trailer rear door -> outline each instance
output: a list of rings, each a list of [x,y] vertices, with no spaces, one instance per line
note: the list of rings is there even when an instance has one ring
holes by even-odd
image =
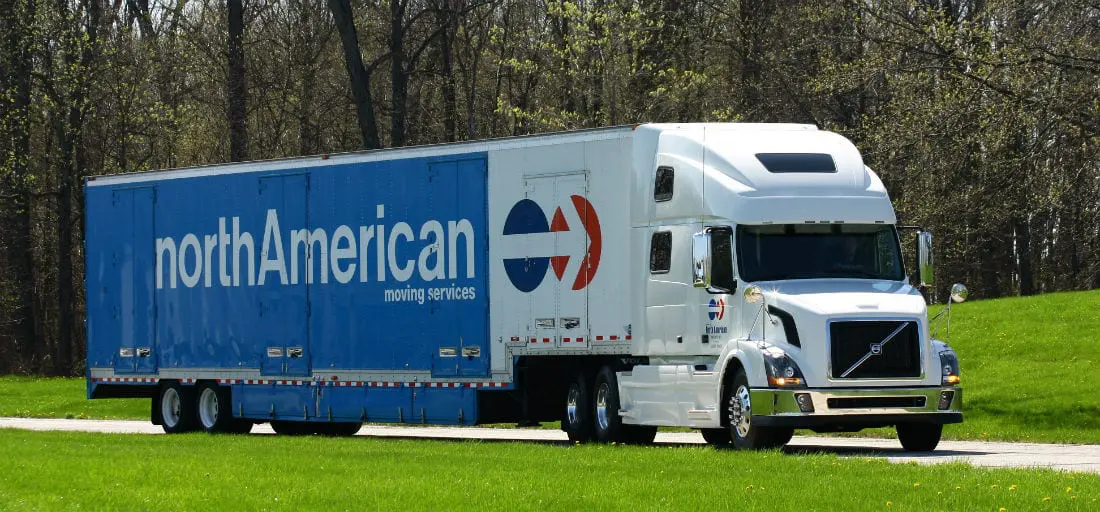
[[[152,187],[115,190],[112,198],[113,218],[126,220],[117,224],[120,230],[118,244],[114,247],[112,256],[119,279],[119,303],[114,309],[120,328],[119,349],[114,355],[115,362],[114,367],[117,374],[152,373],[157,372],[156,335],[156,323],[154,273],[155,264],[154,241],[154,210],[155,192]]]

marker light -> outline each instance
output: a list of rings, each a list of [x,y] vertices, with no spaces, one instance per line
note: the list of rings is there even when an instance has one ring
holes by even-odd
[[[958,385],[961,379],[959,375],[948,375],[944,377],[943,382],[950,385]]]
[[[768,379],[770,385],[778,387],[793,386],[802,386],[803,382],[801,378],[793,377],[773,377],[769,376]]]

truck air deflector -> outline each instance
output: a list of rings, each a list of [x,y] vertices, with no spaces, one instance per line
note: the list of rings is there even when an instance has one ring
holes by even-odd
[[[770,173],[837,173],[836,165],[831,155],[822,153],[756,153],[756,157]]]

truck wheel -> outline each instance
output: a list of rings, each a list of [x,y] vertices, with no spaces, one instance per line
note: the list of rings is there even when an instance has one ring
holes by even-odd
[[[577,442],[589,442],[592,438],[592,427],[590,402],[587,383],[582,370],[577,370],[572,374],[566,394],[564,417],[561,423],[562,430],[566,432],[570,441]]]
[[[164,384],[161,388],[158,401],[162,427],[165,433],[171,434],[195,431],[198,427],[197,422],[196,403],[194,389],[173,382]]]
[[[315,425],[315,431],[321,435],[331,437],[346,437],[353,436],[362,428],[362,423],[358,422],[337,422],[335,423],[320,423]]]
[[[596,377],[593,398],[593,408],[594,432],[596,441],[602,443],[623,442],[627,441],[626,430],[619,415],[619,399],[617,381],[614,371],[608,366],[603,366]]]
[[[729,428],[707,428],[705,429],[701,429],[701,433],[705,442],[716,447],[725,447],[731,443],[731,436]]]
[[[314,429],[308,422],[290,421],[283,421],[277,420],[270,422],[270,426],[276,434],[281,435],[295,436],[308,435],[314,433]]]
[[[208,433],[233,433],[242,434],[250,432],[253,424],[247,420],[232,417],[232,410],[231,389],[211,383],[207,383],[200,386],[198,396],[197,408],[199,423],[202,429]]]
[[[896,426],[898,438],[903,447],[906,451],[934,451],[940,441],[942,434],[943,425],[922,423],[903,423]]]
[[[731,440],[735,448],[752,450],[776,448],[783,446],[789,438],[784,439],[785,429],[783,431],[754,425],[752,421],[751,392],[744,370],[739,370],[733,380],[732,387],[733,391],[730,395],[728,400],[729,428]]]

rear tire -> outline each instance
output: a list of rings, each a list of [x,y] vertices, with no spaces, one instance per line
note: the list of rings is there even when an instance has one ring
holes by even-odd
[[[200,426],[205,432],[213,434],[222,433],[242,434],[250,432],[253,425],[251,421],[232,417],[232,410],[231,389],[212,383],[206,383],[199,387],[196,409]]]
[[[942,436],[943,425],[919,423],[905,423],[896,425],[897,435],[899,440],[906,451],[915,452],[929,452],[935,450]]]
[[[276,420],[270,422],[270,425],[276,434],[281,435],[295,436],[308,435],[314,433],[313,427],[307,422]]]
[[[165,433],[172,434],[190,432],[198,429],[195,393],[194,388],[182,386],[177,382],[163,384],[158,398],[158,402],[161,425]]]
[[[596,441],[602,443],[626,442],[626,430],[619,415],[619,400],[616,374],[607,366],[603,366],[597,375],[593,392],[593,400],[592,417],[594,429],[594,436]]]
[[[590,397],[586,378],[582,370],[578,369],[570,377],[569,384],[566,391],[564,416],[561,423],[562,430],[566,432],[570,441],[575,442],[589,442],[593,436],[593,424],[591,417]]]
[[[322,423],[314,425],[315,432],[321,435],[331,437],[348,437],[353,436],[362,428],[362,423],[356,422],[338,422],[336,423]]]

